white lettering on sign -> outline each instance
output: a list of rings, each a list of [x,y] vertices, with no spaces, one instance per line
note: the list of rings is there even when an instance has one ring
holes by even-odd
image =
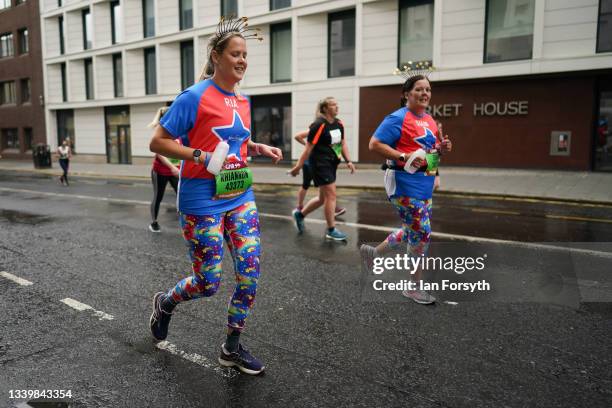
[[[491,102],[475,103],[473,107],[473,112],[474,116],[505,116],[528,115],[528,101],[509,101],[507,102]]]
[[[238,106],[236,100],[230,99],[228,98],[224,98],[224,99],[226,106],[230,107],[231,108],[238,108]]]
[[[462,107],[462,104],[455,103],[453,104],[434,105],[430,106],[429,112],[434,118],[444,117],[459,116],[459,112]]]

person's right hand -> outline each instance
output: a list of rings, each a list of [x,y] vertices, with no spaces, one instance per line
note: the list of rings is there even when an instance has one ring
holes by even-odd
[[[294,166],[289,172],[290,175],[291,173],[291,176],[295,177],[299,174],[300,170],[301,169],[297,166]]]
[[[417,169],[423,166],[427,163],[425,159],[420,158],[416,158],[411,164],[411,167],[417,168]]]

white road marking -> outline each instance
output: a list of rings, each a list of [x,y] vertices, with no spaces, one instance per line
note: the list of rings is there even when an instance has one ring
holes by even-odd
[[[2,276],[22,286],[28,286],[33,285],[33,282],[31,282],[27,280],[14,275],[4,271],[2,271],[1,273],[0,271],[0,276]]]
[[[443,303],[451,305],[458,305],[458,303],[457,302],[449,301],[444,301]]]
[[[93,314],[101,320],[113,320],[114,318],[113,316],[104,312],[96,310],[90,306],[73,299],[69,298],[65,298],[60,301],[78,311],[93,311]]]
[[[453,240],[515,246],[523,248],[573,253],[612,259],[612,252],[601,251],[577,248],[573,248],[554,245],[506,240],[456,234],[432,232],[432,237]],[[102,197],[76,195],[61,193],[42,192],[22,189],[17,189],[0,187],[0,191],[16,192],[70,198],[118,203],[135,204],[150,206],[150,202],[148,201],[121,199]],[[398,228],[387,227],[375,225],[336,221],[338,225],[384,232],[392,232]],[[259,212],[261,217],[289,220],[294,223],[294,217],[290,215],[281,215]],[[306,218],[305,222],[313,224],[326,224],[326,220],[311,218]],[[163,203],[161,204],[167,206],[168,204]]]
[[[232,378],[240,374],[235,370],[230,370],[222,368],[216,363],[214,363],[205,357],[195,353],[188,353],[177,348],[177,346],[167,341],[162,341],[156,344],[158,349],[165,351],[208,369],[211,369],[221,376],[228,378]]]

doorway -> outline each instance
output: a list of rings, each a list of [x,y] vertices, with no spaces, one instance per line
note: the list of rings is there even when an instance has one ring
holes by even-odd
[[[112,164],[131,164],[131,149],[130,126],[129,106],[120,106],[116,107],[105,107],[106,136],[107,158],[107,163]]]

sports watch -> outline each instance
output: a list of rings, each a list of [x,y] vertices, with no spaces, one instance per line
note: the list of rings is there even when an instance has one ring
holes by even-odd
[[[193,157],[194,161],[196,164],[200,164],[201,163],[201,159],[202,151],[199,149],[195,149],[193,152]]]

